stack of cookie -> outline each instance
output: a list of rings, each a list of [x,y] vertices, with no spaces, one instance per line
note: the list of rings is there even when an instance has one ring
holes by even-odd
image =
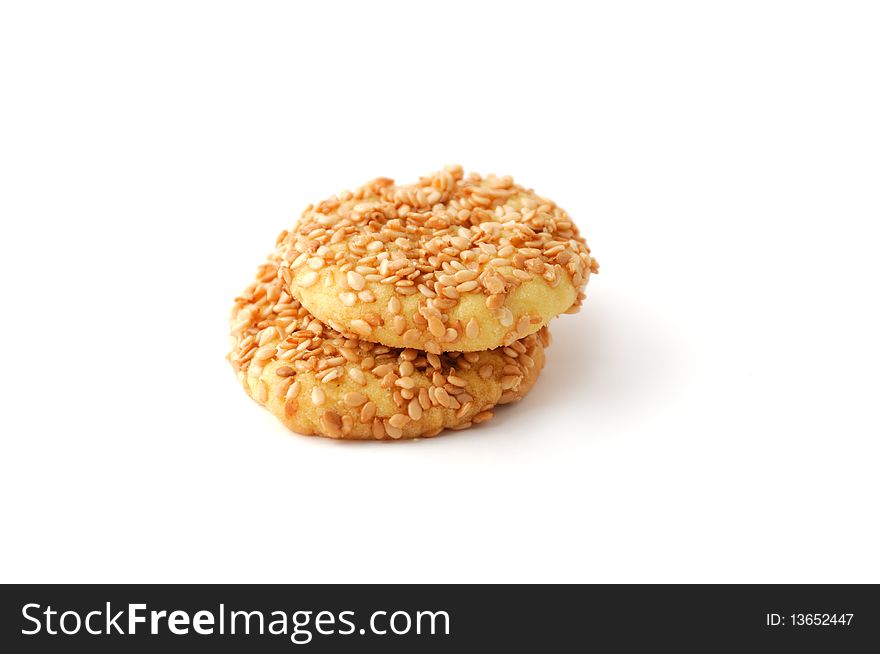
[[[408,186],[396,186],[391,179],[379,178],[353,191],[346,191],[306,209],[295,228],[280,234],[273,255],[259,268],[256,280],[236,299],[231,321],[233,346],[229,359],[246,391],[294,431],[344,439],[396,439],[435,436],[445,429],[462,429],[491,419],[495,406],[520,400],[533,385],[544,363],[544,350],[549,344],[548,322],[560,313],[575,313],[583,300],[586,282],[599,267],[566,211],[513,182],[510,177],[464,175],[462,168],[454,165]]]

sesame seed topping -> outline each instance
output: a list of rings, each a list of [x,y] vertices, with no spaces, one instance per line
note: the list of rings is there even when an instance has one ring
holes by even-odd
[[[361,336],[367,337],[372,334],[372,327],[366,320],[360,319],[355,319],[351,321],[350,326],[353,332],[354,332]]]
[[[428,319],[428,329],[433,336],[441,337],[445,335],[446,329],[442,322],[439,318],[433,316]]]
[[[363,393],[355,392],[349,392],[345,394],[343,400],[346,405],[352,407],[359,407],[367,402],[367,397]]]
[[[384,429],[388,436],[394,439],[398,439],[402,437],[402,429],[391,424],[390,421],[384,421]]]
[[[399,429],[405,426],[410,421],[410,417],[405,414],[399,413],[390,417],[388,421],[390,425]]]
[[[487,421],[493,417],[493,412],[486,410],[480,412],[473,416],[472,421],[474,424],[478,424]]]
[[[410,377],[401,377],[394,382],[396,386],[406,389],[411,389],[415,387],[415,381]]]
[[[314,271],[308,271],[301,276],[298,280],[298,286],[305,288],[310,287],[316,283],[318,279],[318,273]]]
[[[462,378],[450,373],[447,377],[447,382],[455,386],[463,388],[467,386],[467,382]]]
[[[273,346],[265,346],[256,350],[253,359],[259,361],[266,360],[274,356],[276,352],[276,348]]]
[[[268,387],[264,380],[259,380],[257,384],[257,400],[261,403],[267,403],[269,394]]]
[[[471,339],[475,339],[479,334],[479,325],[476,318],[472,317],[468,322],[465,328],[465,333],[467,337]]]
[[[321,425],[327,435],[333,438],[341,438],[342,436],[341,421],[340,416],[331,410],[325,410],[321,419]]]
[[[433,387],[434,395],[438,403],[447,408],[451,406],[450,398],[448,394],[444,388],[440,387]]]
[[[521,375],[506,375],[501,378],[502,389],[505,390],[513,389],[518,385],[522,378]]]
[[[368,423],[372,421],[375,416],[377,412],[377,406],[373,402],[369,401],[364,404],[361,409],[360,416],[360,421],[364,423]]]
[[[354,291],[359,291],[364,289],[366,283],[364,278],[361,274],[357,272],[352,270],[346,274],[346,278],[349,285]]]

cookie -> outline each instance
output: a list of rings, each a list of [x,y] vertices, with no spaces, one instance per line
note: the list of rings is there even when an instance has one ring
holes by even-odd
[[[598,271],[598,265],[568,214],[552,202],[514,183],[510,177],[464,175],[461,167],[453,166],[409,186],[396,186],[391,179],[379,178],[352,192],[345,192],[306,209],[294,230],[280,234],[277,245],[282,276],[290,292],[316,317],[343,334],[399,348],[414,348],[437,354],[446,351],[481,351],[508,345],[544,327],[556,315],[579,309],[590,274]]]
[[[271,260],[259,268],[257,279],[236,300],[231,319],[232,347],[229,359],[246,391],[294,431],[344,439],[396,439],[434,436],[444,429],[463,429],[490,419],[494,406],[519,400],[535,382],[544,362],[544,348],[550,341],[546,328],[493,351],[430,353],[409,348],[397,349],[343,334],[323,324],[287,292],[276,260]]]

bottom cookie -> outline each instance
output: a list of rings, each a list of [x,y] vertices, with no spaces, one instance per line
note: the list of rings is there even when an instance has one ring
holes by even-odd
[[[544,363],[544,348],[550,343],[547,328],[504,347],[482,352],[449,352],[437,355],[412,349],[398,349],[360,340],[353,334],[341,334],[318,321],[285,291],[273,260],[260,267],[256,280],[237,298],[232,316],[232,349],[229,359],[246,391],[297,433],[343,439],[398,439],[435,436],[445,429],[464,429],[492,418],[494,406],[519,400],[532,388]]]

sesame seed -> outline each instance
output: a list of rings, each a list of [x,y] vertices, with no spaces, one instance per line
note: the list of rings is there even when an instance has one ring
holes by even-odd
[[[395,366],[391,363],[385,363],[375,367],[371,370],[372,374],[378,377],[383,377],[388,374],[393,372]]]
[[[289,377],[281,380],[281,382],[277,385],[276,390],[276,396],[280,399],[285,400],[286,394],[290,387],[294,382],[294,378]]]
[[[391,323],[393,331],[399,336],[403,335],[406,329],[406,322],[405,318],[401,315],[394,315]]]
[[[327,435],[333,438],[341,438],[342,434],[340,416],[333,411],[328,409],[322,414],[321,425]]]
[[[322,389],[318,387],[314,387],[312,390],[311,397],[312,404],[316,406],[320,406],[324,404],[326,397],[325,393]]]
[[[390,297],[388,304],[388,310],[390,314],[395,315],[400,314],[402,310],[402,306],[400,300],[396,297]]]
[[[280,377],[289,377],[294,375],[294,369],[288,366],[280,366],[275,371],[276,375]]]
[[[431,299],[436,297],[436,293],[430,289],[429,289],[427,285],[423,284],[418,284],[417,288],[420,293],[426,297]]]
[[[338,368],[334,368],[325,373],[321,378],[322,383],[328,383],[337,379],[343,375],[342,369]]]
[[[471,243],[468,239],[459,236],[455,236],[450,238],[450,244],[458,250],[462,250],[467,249],[471,247]]]
[[[265,346],[257,349],[254,355],[254,360],[259,361],[268,359],[275,355],[277,349],[273,346]]]
[[[352,320],[350,324],[351,330],[361,336],[367,337],[372,334],[372,327],[369,323],[362,319],[356,319]]]
[[[363,290],[365,285],[365,281],[362,275],[355,271],[350,271],[346,274],[346,278],[349,285],[353,290],[358,291]]]
[[[395,414],[388,419],[390,425],[399,429],[403,427],[410,422],[410,417],[405,414],[399,413]]]
[[[493,417],[493,412],[486,410],[487,411],[482,411],[473,416],[472,421],[475,424],[479,424],[487,421]]]
[[[495,294],[493,295],[489,295],[486,300],[486,305],[488,309],[493,310],[499,309],[503,307],[505,300],[505,296],[500,294]]]
[[[352,407],[359,407],[367,402],[367,397],[362,393],[352,391],[345,394],[343,400],[346,405]]]
[[[366,385],[366,378],[363,371],[358,368],[349,368],[348,373],[349,377],[356,383],[360,385]]]
[[[405,331],[402,337],[404,345],[408,347],[417,346],[420,340],[421,336],[419,330],[415,329],[410,329]]]
[[[318,278],[318,273],[314,271],[309,271],[300,276],[297,282],[300,287],[305,288],[309,287],[313,285],[317,282]]]
[[[446,329],[442,322],[439,318],[433,316],[428,319],[428,329],[433,336],[441,337],[445,335]]]
[[[380,382],[380,384],[383,388],[390,389],[393,387],[398,379],[398,376],[393,372],[389,372],[384,376]]]
[[[357,301],[357,296],[354,292],[348,291],[339,293],[338,297],[342,305],[349,307],[354,306]]]
[[[442,294],[446,297],[450,299],[459,299],[459,293],[454,286],[447,286],[442,288]]]
[[[501,384],[503,390],[508,390],[514,388],[521,381],[522,377],[519,375],[506,375],[501,378]]]
[[[478,337],[479,333],[479,324],[474,316],[468,322],[465,328],[465,332],[466,336],[470,339],[474,339]]]
[[[432,387],[434,392],[434,396],[439,404],[447,408],[451,406],[451,399],[445,389],[441,387]]]
[[[456,386],[461,387],[466,387],[467,383],[465,380],[451,373],[447,377],[447,382]]]
[[[439,344],[434,341],[425,341],[424,346],[426,352],[434,353],[438,355],[442,353],[442,349],[440,348]]]
[[[372,421],[376,414],[377,410],[377,406],[373,402],[369,401],[362,406],[359,418],[361,422],[366,423]]]
[[[419,354],[418,350],[411,348],[407,348],[399,352],[401,353],[399,355],[400,360],[412,362],[416,360]]]
[[[388,436],[394,439],[398,439],[401,438],[403,433],[401,428],[393,426],[389,421],[384,421],[384,429]]]
[[[415,381],[410,377],[401,377],[394,382],[396,386],[407,389],[411,389],[415,387]]]

